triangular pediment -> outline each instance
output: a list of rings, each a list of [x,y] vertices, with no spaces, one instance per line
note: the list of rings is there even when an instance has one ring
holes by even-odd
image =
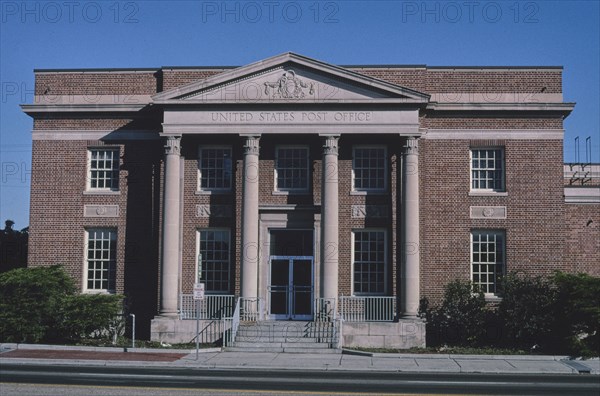
[[[286,53],[268,59],[221,73],[210,78],[157,94],[153,98],[154,104],[231,103],[352,103],[383,102],[426,103],[430,100],[428,95],[380,80],[365,76],[343,68],[331,65],[292,53]]]

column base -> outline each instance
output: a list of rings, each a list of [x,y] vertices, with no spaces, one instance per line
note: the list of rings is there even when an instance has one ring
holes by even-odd
[[[416,320],[420,320],[417,313],[403,313],[399,315],[400,319]]]

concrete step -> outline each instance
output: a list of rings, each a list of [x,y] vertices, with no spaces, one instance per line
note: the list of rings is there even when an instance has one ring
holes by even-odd
[[[238,347],[232,346],[234,347],[227,347],[226,346],[225,351],[230,352],[262,352],[283,353],[284,351],[285,350],[281,347],[256,348],[241,347]]]
[[[238,333],[236,336],[236,341],[249,342],[274,343],[282,343],[286,342],[293,343],[320,343],[324,340],[332,338],[330,337],[320,337],[322,338],[314,337],[291,337],[269,336],[258,336],[254,335],[250,336],[243,336]]]
[[[284,353],[294,353],[301,354],[303,353],[308,354],[312,353],[313,354],[341,354],[341,349],[329,348],[330,349],[312,348],[284,348]]]
[[[226,347],[224,351],[233,352],[260,352],[281,353],[310,354],[308,353],[317,354],[340,354],[342,350],[333,348],[305,348],[285,347],[287,348],[273,346],[265,347],[242,347],[235,346],[231,347]]]
[[[328,349],[330,345],[329,343],[305,343],[283,342],[250,342],[240,341],[236,339],[234,346],[242,348],[269,348],[273,347],[278,348],[305,349],[303,348],[314,349]]]

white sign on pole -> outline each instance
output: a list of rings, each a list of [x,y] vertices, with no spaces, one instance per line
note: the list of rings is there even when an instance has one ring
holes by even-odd
[[[195,283],[194,285],[193,292],[193,296],[194,300],[203,300],[204,298],[205,284],[203,283]]]

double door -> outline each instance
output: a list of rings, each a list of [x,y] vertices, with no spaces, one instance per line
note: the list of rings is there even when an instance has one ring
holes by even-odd
[[[270,284],[269,288],[270,298],[270,308],[269,312],[272,319],[280,319],[311,320],[313,315],[313,256],[270,256]]]

